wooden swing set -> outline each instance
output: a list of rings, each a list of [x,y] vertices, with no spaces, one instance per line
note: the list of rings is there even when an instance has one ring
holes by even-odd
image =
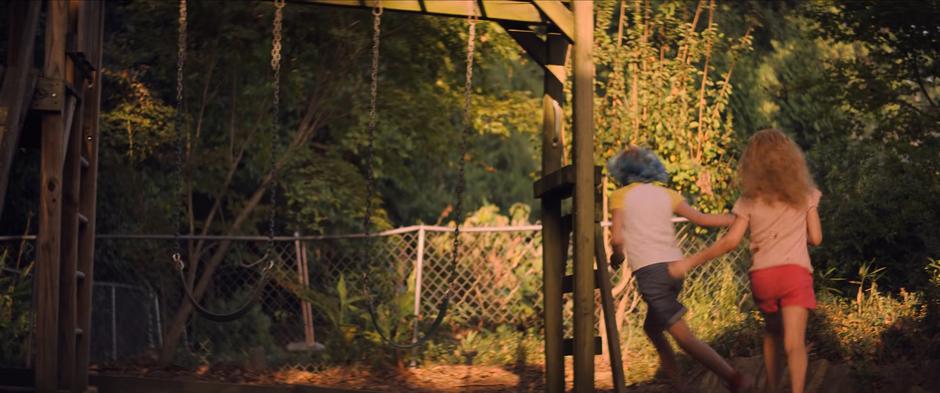
[[[89,347],[95,235],[95,205],[98,161],[98,121],[101,94],[100,75],[105,3],[97,0],[13,0],[9,6],[10,31],[0,97],[0,197],[5,195],[13,157],[22,134],[36,133],[41,139],[40,205],[35,277],[36,353],[33,371],[33,386],[37,392],[74,391],[88,391]],[[600,224],[600,169],[593,165],[593,1],[545,0],[287,0],[288,4],[333,6],[487,20],[498,23],[544,71],[542,146],[542,176],[534,185],[535,196],[541,199],[543,251],[544,330],[547,392],[564,392],[565,356],[573,356],[574,390],[579,393],[594,392],[594,356],[602,352],[600,337],[594,337],[595,289],[600,289],[610,362],[616,392],[625,392],[619,337],[614,317],[610,280]],[[563,165],[565,152],[563,136],[566,72],[567,61],[573,62],[573,116],[572,165]],[[565,339],[563,331],[563,293],[572,293],[574,338]],[[42,15],[45,25],[42,68],[32,64]],[[573,274],[566,276],[569,242],[574,244]],[[573,197],[570,212],[563,212],[562,201]],[[31,128],[29,119],[40,120]]]

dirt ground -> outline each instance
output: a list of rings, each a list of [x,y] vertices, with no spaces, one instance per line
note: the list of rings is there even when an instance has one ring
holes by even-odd
[[[271,372],[248,371],[241,368],[223,368],[217,369],[199,368],[194,372],[188,369],[169,369],[137,367],[99,369],[98,373],[180,380],[205,381],[247,384],[299,384],[367,391],[385,391],[414,393],[435,392],[472,392],[476,393],[519,392],[544,392],[544,371],[541,365],[527,365],[523,367],[505,367],[474,365],[430,365],[423,367],[394,370],[372,370],[362,367],[337,367],[315,372],[296,370],[286,370]],[[595,385],[598,392],[613,391],[613,384],[610,369],[606,363],[600,360],[595,363]],[[645,393],[670,392],[669,385],[652,382],[632,385],[630,391]],[[572,367],[568,358],[566,369],[567,388],[571,388],[573,381]]]
[[[424,367],[395,370],[371,370],[361,367],[339,367],[313,372],[297,370],[287,370],[272,372],[254,372],[236,368],[210,370],[205,367],[194,372],[188,369],[151,369],[139,367],[101,369],[100,373],[180,380],[224,382],[241,384],[308,385],[349,390],[416,393],[433,392],[472,392],[476,393],[517,392],[544,392],[542,366],[504,367],[473,365],[432,365]],[[861,376],[848,364],[831,362],[820,359],[811,361],[806,378],[806,393],[847,393],[876,391],[906,393],[940,393],[940,360],[932,360],[924,364],[894,364]],[[727,391],[715,375],[700,369],[689,370],[689,392],[714,393]],[[763,364],[759,357],[732,359],[732,363],[739,370],[755,377],[758,383],[756,391],[763,391]],[[610,369],[600,358],[595,365],[595,385],[598,392],[611,392],[613,388]],[[628,385],[628,391],[639,393],[662,393],[675,391],[671,386],[660,381],[645,381]],[[566,370],[567,388],[571,388],[573,380],[569,358]]]

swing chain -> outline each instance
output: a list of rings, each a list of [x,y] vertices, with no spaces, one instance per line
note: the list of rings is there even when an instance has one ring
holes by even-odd
[[[468,40],[466,54],[466,62],[463,111],[463,125],[460,137],[460,155],[458,163],[458,182],[456,186],[455,219],[452,259],[451,274],[454,274],[459,258],[460,242],[460,229],[463,218],[463,198],[465,190],[465,170],[466,162],[469,158],[468,153],[468,141],[473,127],[471,115],[472,91],[473,64],[475,48],[475,44],[477,17],[472,11],[468,17],[469,26],[468,31]],[[453,280],[451,284],[447,291],[453,291]]]
[[[270,203],[268,241],[266,255],[269,263],[265,270],[270,269],[273,265],[274,241],[276,222],[276,212],[278,177],[278,171],[276,159],[276,149],[279,142],[280,91],[280,82],[283,8],[285,7],[285,0],[274,0],[275,12],[272,35],[271,64],[273,75],[272,134],[269,150],[269,165],[271,169]]]
[[[173,259],[177,262],[181,269],[183,265],[181,257],[181,241],[180,224],[185,217],[183,212],[185,208],[184,195],[185,191],[183,177],[183,145],[185,141],[183,134],[183,114],[184,69],[186,58],[187,26],[187,0],[180,0],[179,4],[177,53],[176,84],[176,98],[174,118],[174,129],[177,134],[175,157],[176,161],[177,193],[178,202],[180,206],[176,219],[173,255]]]
[[[371,257],[373,245],[371,238],[371,219],[373,207],[372,204],[375,191],[373,169],[375,129],[377,125],[377,91],[381,29],[381,18],[383,11],[380,3],[372,12],[373,17],[372,56],[370,80],[370,108],[367,129],[366,162],[366,181],[367,185],[366,200],[366,209],[362,224],[365,232],[367,242],[369,242],[369,246],[367,251]]]

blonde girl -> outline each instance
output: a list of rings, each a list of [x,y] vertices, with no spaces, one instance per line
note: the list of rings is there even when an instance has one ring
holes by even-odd
[[[761,130],[751,137],[739,164],[739,177],[742,194],[732,209],[736,219],[725,235],[708,248],[668,267],[672,277],[682,277],[690,269],[736,248],[748,230],[752,265],[749,272],[754,300],[765,317],[763,348],[768,390],[775,393],[782,371],[778,359],[781,339],[790,372],[791,391],[795,393],[803,392],[807,365],[807,352],[805,342],[806,325],[809,311],[816,306],[808,244],[819,245],[822,241],[821,225],[817,209],[821,195],[810,174],[802,150],[787,136],[777,129]]]

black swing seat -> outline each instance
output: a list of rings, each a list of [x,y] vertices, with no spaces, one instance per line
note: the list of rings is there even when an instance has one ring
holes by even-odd
[[[212,311],[201,305],[195,297],[186,277],[184,271],[184,264],[177,253],[173,259],[179,266],[178,270],[181,284],[184,293],[196,312],[202,317],[208,320],[221,323],[234,321],[239,319],[246,315],[256,303],[268,281],[268,273],[273,265],[273,260],[262,270],[261,275],[251,293],[245,301],[236,308],[229,312],[219,313]]]

